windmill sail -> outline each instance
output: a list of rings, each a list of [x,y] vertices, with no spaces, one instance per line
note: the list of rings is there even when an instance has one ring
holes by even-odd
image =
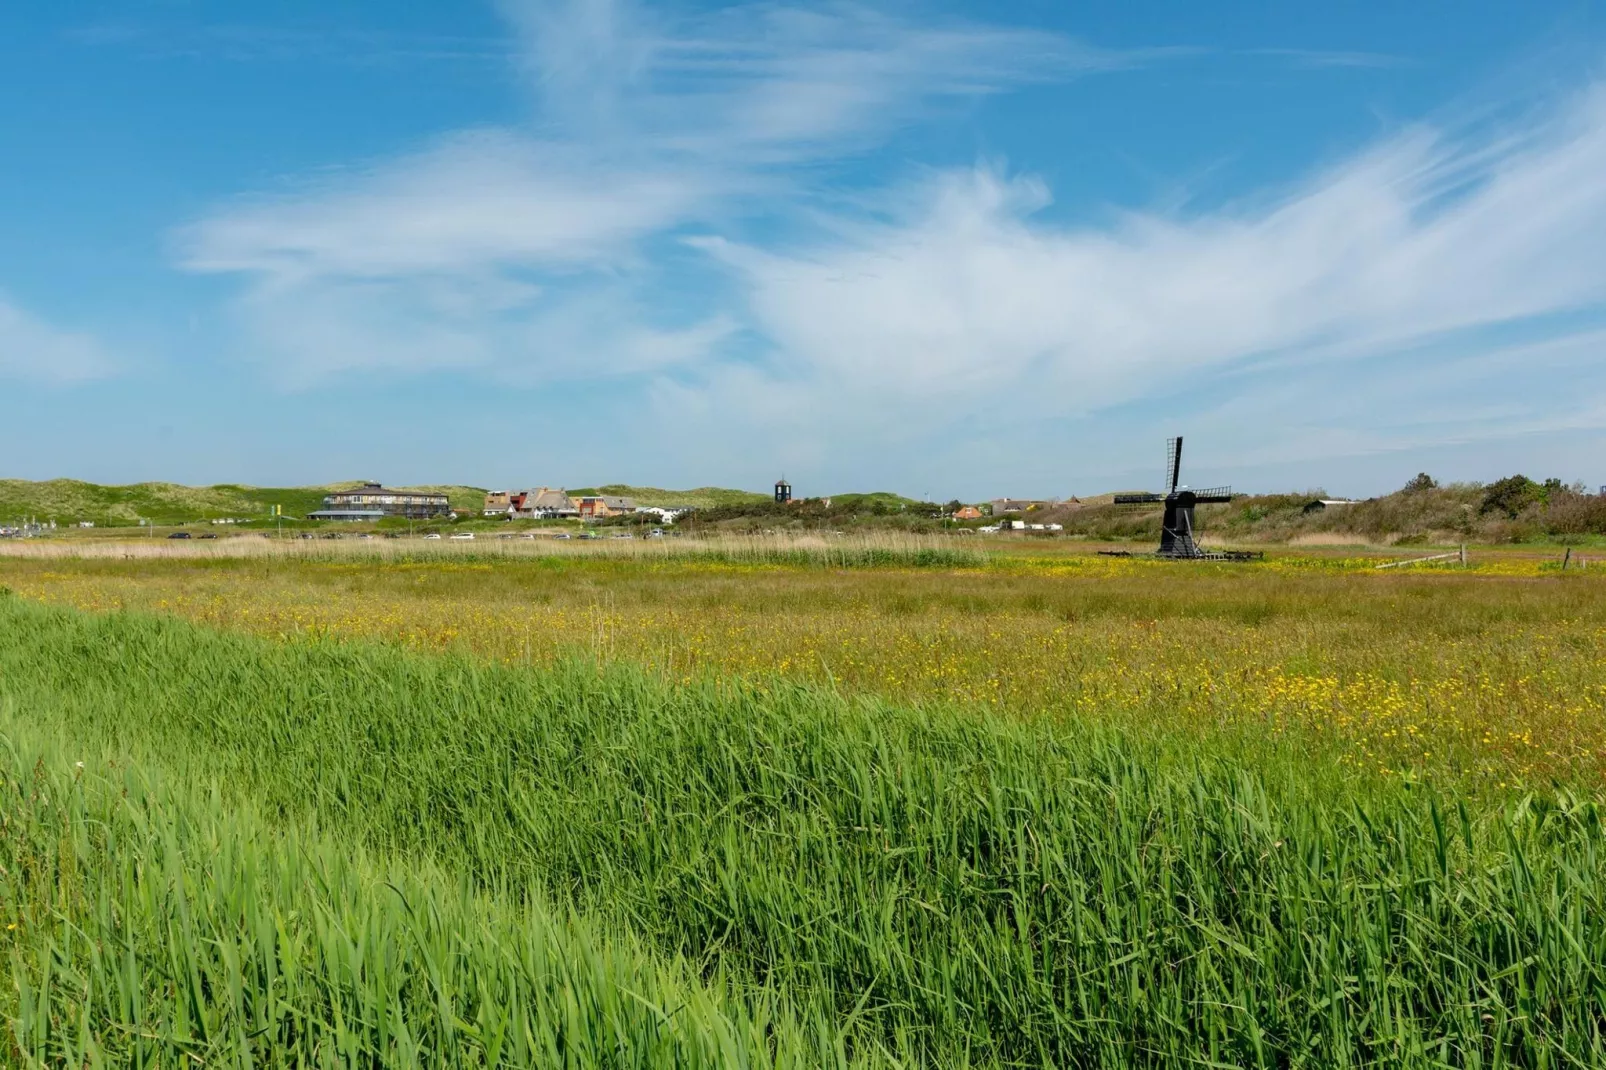
[[[1181,435],[1167,440],[1167,455],[1166,486],[1168,494],[1176,491],[1180,475],[1180,465],[1183,441]]]

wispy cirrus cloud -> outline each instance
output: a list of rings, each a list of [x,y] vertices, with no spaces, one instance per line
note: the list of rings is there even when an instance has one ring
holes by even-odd
[[[527,127],[455,132],[408,156],[361,166],[286,193],[240,199],[181,229],[174,235],[180,263],[191,271],[242,274],[247,286],[236,312],[249,341],[240,347],[299,384],[348,368],[474,367],[523,378],[572,373],[573,358],[556,361],[558,346],[521,344],[589,308],[599,313],[589,364],[600,376],[640,368],[642,351],[691,358],[689,339],[717,346],[730,336],[728,310],[654,300],[665,269],[646,246],[688,228],[775,209],[799,188],[793,168],[849,155],[939,101],[973,97],[1034,80],[1060,79],[1140,62],[1138,54],[1106,53],[1053,34],[958,23],[916,23],[852,4],[817,11],[759,5],[674,21],[638,5],[599,0],[504,6],[519,36],[535,110]],[[398,320],[417,323],[400,341],[378,326]],[[463,294],[481,287],[490,298],[464,304]],[[640,318],[626,331],[618,325],[624,312]]]
[[[257,362],[287,389],[309,388],[346,373],[476,372],[510,385],[604,381],[620,377],[666,372],[695,363],[718,349],[737,329],[728,317],[712,314],[685,324],[658,322],[639,305],[640,295],[624,284],[595,284],[547,301],[539,290],[495,277],[426,276],[391,278],[322,278],[315,283],[259,286],[247,292],[233,308],[240,354]]]
[[[59,384],[71,384],[102,377],[110,373],[113,363],[101,343],[89,333],[61,329],[28,312],[0,293],[0,378]]]
[[[752,331],[771,343],[764,375],[745,369],[716,373],[703,388],[718,412],[749,413],[765,428],[794,419],[819,428],[855,428],[854,438],[917,434],[907,423],[873,419],[896,405],[943,427],[992,418],[1028,423],[1204,390],[1228,378],[1239,400],[1224,433],[1247,446],[1259,430],[1288,429],[1289,391],[1309,410],[1330,411],[1337,398],[1351,397],[1353,438],[1410,422],[1458,376],[1492,364],[1508,376],[1543,375],[1540,391],[1505,390],[1500,415],[1466,402],[1449,408],[1435,435],[1486,434],[1492,418],[1530,428],[1571,426],[1606,400],[1606,368],[1579,368],[1575,358],[1606,314],[1606,187],[1593,178],[1606,168],[1606,89],[1594,86],[1520,128],[1452,132],[1420,127],[1395,135],[1287,191],[1192,215],[1121,214],[1102,226],[1065,227],[1041,217],[1052,196],[1044,182],[995,167],[946,172],[887,200],[902,207],[873,218],[847,214],[831,221],[826,238],[786,249],[697,238],[741,280]],[[1512,350],[1511,332],[1552,340]],[[1480,389],[1502,397],[1501,385],[1485,374]],[[1259,417],[1244,419],[1243,405],[1258,401]],[[768,412],[765,399],[778,396],[788,404]],[[1518,365],[1499,355],[1521,351]]]
[[[734,432],[812,465],[940,432],[942,445],[919,453],[960,467],[1009,453],[988,427],[1042,428],[1109,448],[1110,414],[1140,401],[1219,433],[1223,456],[1262,457],[1302,426],[1322,451],[1484,439],[1504,428],[1578,428],[1606,409],[1606,371],[1576,361],[1606,310],[1606,90],[1591,86],[1507,127],[1416,126],[1392,133],[1291,185],[1259,189],[1210,210],[1121,212],[1079,227],[1055,222],[1049,183],[1000,163],[931,172],[918,182],[823,193],[835,164],[879,143],[901,126],[1012,88],[1155,63],[1173,51],[1107,52],[1058,35],[969,23],[916,23],[861,4],[808,9],[753,4],[695,17],[606,0],[506,6],[532,111],[527,125],[454,132],[409,154],[221,206],[175,235],[181,261],[191,271],[239,275],[236,349],[300,388],[349,372],[462,370],[521,384],[630,377],[679,429],[680,448],[716,453]],[[1263,49],[1300,66],[1390,66],[1394,56]],[[1501,386],[1500,375],[1570,374],[1566,399]],[[1477,369],[1483,392],[1448,404],[1442,383]]]
[[[677,20],[620,0],[589,0],[559,5],[504,4],[527,41],[527,75],[542,101],[544,119],[583,132],[586,140],[645,139],[661,149],[742,161],[782,160],[847,152],[916,117],[938,102],[995,93],[1019,86],[1135,67],[1187,50],[1167,48],[1104,50],[1056,33],[962,22],[912,21],[866,5],[845,3],[813,8],[750,4]]]
[[[639,237],[680,223],[709,199],[732,189],[715,174],[667,161],[646,170],[611,166],[566,143],[536,140],[504,130],[490,129],[448,136],[422,152],[351,172],[293,195],[243,200],[176,233],[183,266],[195,271],[245,273],[280,285],[324,278],[396,277],[429,274],[474,274],[524,266],[573,270],[625,261]]]

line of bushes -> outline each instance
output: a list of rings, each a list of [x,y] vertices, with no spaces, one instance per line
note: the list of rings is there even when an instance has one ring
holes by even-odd
[[[1563,541],[1606,534],[1606,495],[1589,494],[1581,484],[1565,485],[1557,478],[1539,482],[1519,474],[1487,484],[1463,483],[1443,485],[1422,472],[1397,492],[1360,502],[1323,508],[1311,504],[1329,496],[1320,489],[1299,494],[1241,495],[1229,505],[1199,506],[1195,520],[1202,537],[1241,542],[1280,542],[1314,534],[1353,535],[1357,540],[1407,542],[1441,539],[1491,543],[1552,539]],[[1139,510],[1109,505],[1058,511],[1050,518],[1064,523],[1067,533],[1105,539],[1158,539],[1161,515],[1157,507]]]

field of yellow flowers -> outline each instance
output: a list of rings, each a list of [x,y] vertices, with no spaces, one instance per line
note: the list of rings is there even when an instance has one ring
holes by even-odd
[[[1327,759],[1385,777],[1450,776],[1499,788],[1553,778],[1597,784],[1606,767],[1606,569],[1560,572],[1552,561],[1518,553],[1479,555],[1471,569],[1448,566],[1381,572],[1369,558],[1292,552],[1247,565],[1162,562],[1042,550],[988,555],[974,568],[853,568],[568,554],[497,559],[0,558],[0,582],[24,597],[96,611],[143,609],[269,636],[363,636],[423,649],[457,648],[506,663],[547,663],[570,656],[636,663],[674,682],[718,676],[760,689],[779,677],[913,702],[989,707],[1011,717],[1095,717],[1146,730],[1203,732],[1308,743]]]

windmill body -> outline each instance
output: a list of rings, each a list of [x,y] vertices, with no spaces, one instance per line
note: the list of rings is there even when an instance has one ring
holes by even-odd
[[[1231,502],[1231,487],[1220,487],[1198,490],[1178,486],[1183,438],[1179,436],[1167,441],[1167,491],[1164,495],[1151,493],[1115,495],[1115,504],[1136,504],[1163,503],[1162,534],[1158,556],[1172,558],[1200,558],[1208,555],[1195,541],[1194,532],[1195,507],[1199,504]]]

